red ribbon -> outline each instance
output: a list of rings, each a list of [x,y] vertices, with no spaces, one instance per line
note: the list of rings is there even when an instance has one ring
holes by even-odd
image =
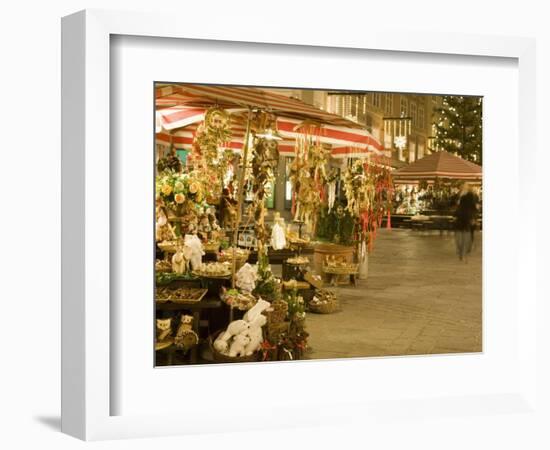
[[[268,341],[263,341],[260,346],[263,351],[263,359],[264,361],[267,360],[269,352],[269,351],[276,350],[277,348],[277,346],[272,344]]]

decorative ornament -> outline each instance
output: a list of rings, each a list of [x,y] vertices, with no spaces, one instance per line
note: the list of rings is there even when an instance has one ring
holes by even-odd
[[[185,351],[189,350],[198,344],[199,338],[195,331],[193,331],[193,317],[189,315],[182,314],[181,317],[179,326],[174,340],[174,344],[179,348]]]
[[[165,319],[156,319],[156,337],[157,342],[162,342],[170,338],[172,332],[171,327],[171,318],[167,318]]]

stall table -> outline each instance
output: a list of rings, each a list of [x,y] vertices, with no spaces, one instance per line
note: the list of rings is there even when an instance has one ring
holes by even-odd
[[[331,285],[335,286],[338,284],[343,284],[342,277],[349,277],[349,283],[353,284],[353,286],[356,286],[356,280],[358,273],[358,267],[348,268],[325,266],[323,268],[323,272],[329,276]]]
[[[412,218],[410,221],[411,228],[412,230],[423,231],[427,231],[431,228],[430,227],[434,222],[428,219],[416,219]]]
[[[268,256],[270,264],[281,264],[287,259],[296,256],[296,251],[290,249],[274,250],[270,247],[268,250]],[[312,255],[314,250],[312,246],[304,246],[301,251],[301,255]],[[248,261],[251,265],[257,262],[257,251],[252,251],[249,256]]]

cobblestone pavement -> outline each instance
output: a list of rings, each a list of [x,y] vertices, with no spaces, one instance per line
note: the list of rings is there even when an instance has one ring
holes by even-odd
[[[476,233],[474,249],[467,262],[460,262],[454,251],[454,235],[425,234],[421,232],[399,229],[387,230],[380,230],[373,253],[369,256],[369,270],[368,279],[358,281],[357,287],[341,287],[335,288],[342,304],[342,311],[329,315],[308,314],[307,325],[311,350],[307,357],[311,359],[397,355],[410,355],[482,351],[482,294],[481,233]]]

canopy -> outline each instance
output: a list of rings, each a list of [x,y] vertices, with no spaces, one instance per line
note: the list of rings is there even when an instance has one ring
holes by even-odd
[[[257,108],[269,110],[278,116],[282,115],[303,120],[310,119],[316,119],[320,122],[350,128],[363,129],[361,125],[337,115],[325,111],[296,99],[251,87],[245,87],[184,84],[161,85],[156,90],[156,103],[157,109],[178,106],[192,106],[206,108],[212,106],[218,106],[225,109],[238,107],[245,108]]]
[[[157,143],[162,144],[172,143],[178,148],[191,148],[197,124],[203,120],[206,109],[210,106],[218,106],[233,114],[232,129],[233,136],[227,147],[238,151],[242,148],[244,133],[244,122],[238,118],[251,107],[265,109],[277,115],[277,130],[284,140],[278,144],[281,153],[293,153],[295,139],[305,134],[300,125],[305,121],[314,121],[308,124],[308,132],[313,132],[320,143],[331,145],[335,150],[334,157],[365,157],[371,153],[384,154],[383,146],[367,131],[358,124],[297,100],[255,88],[191,85],[165,85],[156,89],[157,114],[156,119]]]
[[[477,181],[482,180],[482,167],[476,164],[444,151],[439,151],[431,154],[392,173],[392,177],[396,183],[405,183],[409,181],[430,180],[434,180],[437,178],[442,178],[458,180]]]

